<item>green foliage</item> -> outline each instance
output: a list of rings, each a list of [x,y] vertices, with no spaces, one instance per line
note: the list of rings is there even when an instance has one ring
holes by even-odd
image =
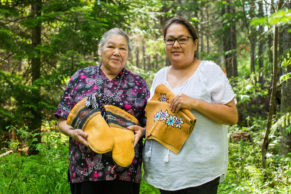
[[[274,136],[274,135],[276,131],[277,130],[281,128],[284,128],[284,131],[286,134],[291,133],[291,112],[286,112],[288,113],[284,113],[280,118],[276,120],[276,122],[272,125],[270,135],[271,137]]]
[[[235,87],[233,88],[236,95],[237,95],[238,103],[239,104],[246,102],[250,102],[252,98],[253,99],[256,98],[259,96],[266,97],[268,94],[268,90],[263,88],[260,83],[256,82],[256,81],[258,78],[258,74],[253,73],[248,79],[238,77],[236,78],[232,78],[231,83],[232,81],[235,85]]]
[[[153,79],[156,72],[155,70],[145,70],[141,68],[139,68],[133,65],[129,64],[128,66],[127,64],[127,68],[128,68],[134,72],[138,74],[144,78],[148,85],[149,88]]]
[[[5,126],[12,125],[21,128],[24,123],[29,124],[36,117],[35,113],[40,114],[43,119],[51,119],[56,106],[64,90],[65,82],[76,70],[86,66],[96,65],[97,56],[98,42],[105,31],[113,27],[125,27],[129,6],[130,1],[118,1],[102,2],[102,6],[90,1],[81,1],[77,0],[65,1],[51,0],[42,2],[42,6],[41,15],[37,17],[31,17],[31,1],[17,1],[5,2],[0,8],[0,25],[0,56],[3,63],[0,68],[7,67],[4,72],[0,70],[0,90],[1,94],[0,101],[0,133],[5,130]],[[32,76],[31,59],[36,57],[41,57],[40,78],[32,81]],[[36,46],[32,45],[32,38],[31,29],[40,23],[42,24],[41,44]],[[15,71],[17,66],[21,66],[22,70]],[[36,99],[36,95],[40,90],[40,98]]]
[[[282,60],[281,67],[282,69],[286,68],[287,70],[288,66],[291,66],[291,62],[290,53],[289,51],[286,55],[286,57]],[[290,79],[291,75],[291,72],[287,72],[286,74],[281,75],[279,80],[280,82],[281,85],[284,81],[285,82]]]
[[[251,24],[251,25],[256,26],[260,25],[271,26],[275,25],[280,26],[288,24],[291,24],[291,10],[279,10],[277,11],[271,15],[267,17],[256,18],[252,19]]]
[[[43,134],[43,143],[38,145],[37,149],[40,151],[40,154],[35,156],[21,156],[16,153],[11,154],[4,157],[0,158],[0,174],[1,178],[0,185],[0,193],[39,193],[41,190],[41,193],[69,193],[69,186],[67,183],[67,170],[68,162],[67,157],[68,147],[68,138],[64,138],[60,133],[55,132],[51,131],[53,132]]]
[[[159,190],[156,188],[155,188],[152,186],[146,183],[144,179],[142,179],[140,187],[140,194],[160,194]]]
[[[223,57],[223,53],[216,52],[212,52],[208,54],[209,53],[201,52],[200,53],[200,58],[204,60],[218,61],[219,59],[219,58]],[[223,64],[219,64],[217,65],[221,65]]]
[[[241,128],[237,126],[234,126],[229,128],[230,133],[241,131],[246,131],[250,133],[252,138],[252,142],[245,142],[229,143],[229,161],[228,170],[225,182],[219,185],[219,194],[256,193],[256,194],[267,193],[290,193],[291,189],[289,186],[291,182],[291,160],[290,156],[282,156],[275,154],[270,154],[274,153],[274,149],[280,145],[279,141],[279,137],[273,137],[272,144],[270,145],[272,152],[268,154],[267,156],[268,160],[268,168],[264,169],[261,166],[261,150],[260,146],[264,135],[264,128],[262,127],[255,130],[251,127],[247,128]],[[260,126],[262,122],[267,122],[261,119],[257,119],[255,125]]]
[[[230,81],[232,84],[235,95],[236,93],[237,105],[240,118],[240,125],[245,125],[245,123],[248,127],[251,123],[251,120],[256,120],[259,114],[260,115],[264,117],[268,111],[268,99],[269,91],[266,87],[266,86],[262,86],[259,82],[255,81],[259,79],[259,73],[254,73],[248,78],[244,78],[240,77],[232,78]],[[267,86],[270,82],[270,78],[266,78],[265,83]]]
[[[33,107],[33,104],[30,103],[27,95],[31,93],[31,91],[35,88],[28,86],[24,85],[24,80],[19,76],[2,72],[1,70],[0,73],[0,85],[2,86],[0,90],[3,95],[1,95],[0,100],[0,104],[2,104],[2,107],[0,113],[1,118],[0,123],[0,124],[2,131],[7,124],[16,123],[22,123],[25,118],[28,118],[32,116],[28,113],[30,112],[22,111],[28,107]],[[19,102],[20,104],[21,102],[21,106],[17,106]],[[8,104],[10,104],[10,106],[4,106]],[[24,115],[23,112],[27,112]],[[18,120],[16,119],[14,118],[18,118]]]
[[[17,138],[15,141],[13,140],[12,139],[9,143],[9,148],[14,150],[17,151],[19,147],[29,146],[37,142],[37,136],[41,134],[40,133],[32,132],[27,128],[29,127],[25,126],[22,128],[17,128],[13,126],[7,126],[6,129],[10,132],[15,131]]]

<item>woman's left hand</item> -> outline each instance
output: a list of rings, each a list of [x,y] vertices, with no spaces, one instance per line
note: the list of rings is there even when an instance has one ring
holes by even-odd
[[[127,127],[128,129],[133,131],[134,133],[135,138],[134,143],[134,148],[135,146],[143,135],[144,135],[145,131],[145,128],[142,127],[137,125],[134,125]]]
[[[184,94],[178,94],[180,95],[176,95],[173,99],[170,104],[170,108],[173,113],[177,113],[179,110],[184,108],[188,109],[192,109],[194,102],[195,104],[195,99],[188,96]]]

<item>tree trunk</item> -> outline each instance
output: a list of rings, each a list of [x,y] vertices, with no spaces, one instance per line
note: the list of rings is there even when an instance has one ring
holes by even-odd
[[[282,114],[290,113],[291,111],[291,79],[289,78],[288,80],[283,82],[281,88],[281,110]],[[286,128],[287,130],[288,125],[285,125],[285,127],[282,127],[281,130],[282,137],[281,144],[280,153],[285,155],[286,154],[291,152],[291,133],[286,133]],[[289,64],[289,66],[284,68],[282,72],[283,72],[283,74],[290,72],[291,72],[291,67]],[[289,36],[290,37],[290,33]],[[288,39],[290,40],[290,38]],[[290,125],[289,126],[290,128]]]
[[[40,86],[37,85],[36,82],[40,77],[41,60],[40,55],[40,51],[37,47],[41,44],[41,22],[37,22],[36,27],[35,25],[32,29],[32,47],[35,51],[36,55],[31,58],[32,76],[32,85],[36,86],[34,90],[33,88],[32,95],[32,101],[34,102],[35,108],[32,108],[31,111],[33,116],[32,121],[29,127],[30,130],[37,134],[36,137],[37,141],[33,141],[30,146],[29,149],[28,153],[31,154],[37,154],[38,152],[36,148],[36,145],[41,142],[41,134],[40,136],[42,120],[41,111],[39,104],[41,100],[40,95]],[[34,19],[35,19],[41,15],[41,11],[42,5],[41,0],[36,0],[31,2],[31,14]]]
[[[273,59],[273,55],[272,51],[271,47],[272,48],[273,39],[271,34],[269,34],[268,37],[267,42],[268,40],[268,52],[267,50],[268,55],[269,63],[272,63]]]
[[[136,50],[136,67],[137,67],[141,66],[139,64],[139,47],[137,47]]]
[[[250,22],[255,16],[255,9],[256,11],[255,1],[249,1],[249,5],[246,5],[246,1],[243,1],[243,10],[244,16],[243,21],[245,26],[247,30],[247,34],[250,45],[251,50],[250,51],[250,69],[251,73],[255,72],[255,68],[256,56],[255,58],[256,50],[256,45],[257,37],[256,29],[250,26]],[[248,17],[246,13],[250,13],[248,15]],[[250,11],[251,10],[253,11]]]
[[[151,69],[151,56],[149,56],[151,55],[147,56],[147,69]]]
[[[211,53],[210,52],[210,36],[209,27],[208,27],[206,31],[206,40],[207,54]],[[209,9],[210,8],[206,7],[206,18],[208,26],[209,26],[210,23],[209,14]]]
[[[274,26],[274,32],[273,51],[273,67],[272,84],[270,100],[269,112],[268,117],[267,126],[262,146],[262,165],[265,169],[267,167],[266,160],[266,154],[268,150],[268,146],[270,142],[269,136],[273,118],[274,110],[275,112],[276,101],[275,101],[277,86],[277,80],[278,68],[277,59],[278,55],[277,51],[278,43],[278,27],[276,26]],[[279,0],[278,5],[278,10],[281,9],[282,5],[282,0]]]
[[[251,59],[250,66],[251,73],[254,73],[255,71],[255,63],[256,59],[255,55],[256,51],[256,38],[254,34],[252,34],[250,38],[251,51],[249,52],[251,52],[251,56],[250,61]]]
[[[234,64],[237,68],[236,59],[236,54],[234,53],[233,52],[236,46],[236,35],[235,24],[231,21],[227,21],[232,23],[230,26],[226,27],[225,28],[223,32],[223,46],[224,54],[226,71],[229,78],[230,77],[234,76]],[[232,9],[229,1],[226,2],[228,2],[221,10],[221,15],[230,14],[232,11]]]
[[[266,154],[268,149],[269,141],[269,135],[272,123],[274,110],[275,108],[275,100],[277,85],[277,53],[278,35],[278,28],[276,27],[274,27],[274,35],[273,54],[273,59],[274,57],[273,66],[272,85],[272,87],[270,101],[269,111],[267,125],[267,129],[266,129],[263,143],[262,148],[262,165],[265,169],[266,167]]]
[[[287,24],[283,26],[282,26],[280,31],[278,32],[280,33],[279,36],[279,54],[281,58],[286,57],[286,53],[289,52],[291,47],[289,46],[291,45],[290,38],[290,32],[287,31],[291,28],[291,26],[289,23],[287,26]],[[289,10],[291,9],[291,1],[287,1],[284,3],[284,7]]]
[[[273,61],[273,57],[272,48],[271,50],[273,42],[272,35],[273,34],[269,34],[268,37],[268,53],[269,63],[272,63]],[[270,14],[274,13],[273,7],[271,6],[270,7]],[[274,1],[272,0],[271,1],[271,5],[273,5],[274,5]]]
[[[203,22],[200,22],[200,52],[203,53],[204,51],[204,28],[203,24],[204,18],[203,8],[201,8],[200,11],[201,21]]]
[[[157,53],[155,56],[155,65],[153,67],[156,69],[158,69],[158,67],[159,63],[158,65],[159,59],[159,55]]]
[[[282,114],[290,113],[291,111],[291,79],[289,78],[288,80],[283,82],[281,86],[281,107],[280,107]],[[291,46],[291,36],[289,32],[288,31],[291,27],[291,25],[287,25],[283,27],[282,32],[282,40],[283,38],[282,45],[281,45],[283,57],[287,58],[288,56],[286,55],[289,50],[290,50]],[[291,133],[286,133],[287,126],[281,128],[282,137],[280,153],[285,155],[286,154],[290,152],[291,152]],[[286,66],[288,67],[282,67],[282,73],[283,75],[291,72],[291,65]],[[291,3],[289,0],[288,4],[286,1],[285,5],[286,8],[291,9]]]
[[[195,52],[195,57],[198,58],[200,57],[200,51],[199,53],[200,47],[199,49],[200,45],[198,43],[196,54]],[[199,6],[197,1],[192,1],[193,7],[194,8],[196,8],[196,10],[199,10]],[[194,25],[195,27],[197,32],[199,32],[199,29],[198,24],[196,21]],[[194,13],[194,17],[198,18],[198,11],[195,11]],[[169,64],[168,62],[167,64]],[[199,37],[199,34],[198,35]]]
[[[142,43],[142,51],[143,65],[144,70],[146,70],[146,62],[145,49],[145,42],[143,38]]]
[[[232,52],[231,56],[232,60],[231,62],[232,68],[232,76],[236,77],[238,76],[237,61],[237,54],[236,50],[237,46],[236,29],[236,22],[234,21],[232,21],[231,32],[231,48]],[[235,13],[235,9],[234,7],[230,7],[232,15],[233,14]]]
[[[258,53],[258,57],[259,73],[260,71],[259,78],[259,83],[260,83],[262,87],[264,83],[263,75],[262,71],[264,66],[264,47],[265,37],[263,31],[263,27],[262,24],[259,28],[259,33],[260,37],[259,40]],[[259,17],[264,17],[263,9],[263,5],[262,1],[260,1],[258,2],[259,8]]]

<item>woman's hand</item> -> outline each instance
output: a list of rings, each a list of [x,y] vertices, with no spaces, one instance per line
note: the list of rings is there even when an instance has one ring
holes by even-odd
[[[71,128],[70,133],[71,134],[70,137],[71,137],[75,140],[83,144],[88,147],[87,136],[89,135],[80,129],[75,129]]]
[[[205,101],[196,99],[188,96],[184,94],[180,94],[180,95],[175,96],[170,104],[171,111],[175,113],[184,108],[191,110],[192,109],[197,111],[216,122],[224,124],[231,125],[236,124],[238,121],[238,116],[237,109],[233,98],[230,102],[229,102],[225,104],[215,104],[209,103]]]
[[[86,146],[88,146],[87,137],[89,135],[80,129],[75,129],[71,126],[67,124],[65,119],[61,118],[60,118],[58,122],[58,126],[60,131],[64,134],[83,144]]]
[[[142,127],[137,125],[133,125],[126,128],[128,128],[128,129],[133,131],[134,133],[135,138],[134,143],[134,148],[135,146],[143,135],[145,134],[145,128]]]
[[[188,96],[184,94],[178,94],[180,95],[176,95],[173,99],[170,104],[170,108],[173,113],[177,113],[180,110],[184,108],[189,110],[192,109],[195,102],[195,99]]]

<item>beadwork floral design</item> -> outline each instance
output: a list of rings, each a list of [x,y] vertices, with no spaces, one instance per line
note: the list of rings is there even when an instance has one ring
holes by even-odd
[[[160,119],[160,112],[157,112],[154,117],[154,119],[155,121]]]
[[[182,118],[178,118],[177,116],[171,115],[169,114],[167,110],[163,112],[162,110],[158,112],[154,115],[154,120],[157,121],[165,121],[168,126],[171,126],[177,128],[181,128],[181,125],[185,122],[183,122]]]
[[[166,120],[169,115],[167,110],[164,112],[161,111],[160,114],[160,120]]]
[[[178,117],[174,116],[175,118],[175,127],[180,128],[181,128],[181,124],[183,124],[184,123],[182,119],[180,118],[176,118]]]
[[[169,125],[173,127],[175,122],[174,117],[175,116],[170,115],[167,119],[166,124],[167,122],[168,127]]]
[[[166,98],[166,94],[161,94],[161,98],[160,96],[159,101],[164,102],[168,102],[168,100],[170,99]]]

